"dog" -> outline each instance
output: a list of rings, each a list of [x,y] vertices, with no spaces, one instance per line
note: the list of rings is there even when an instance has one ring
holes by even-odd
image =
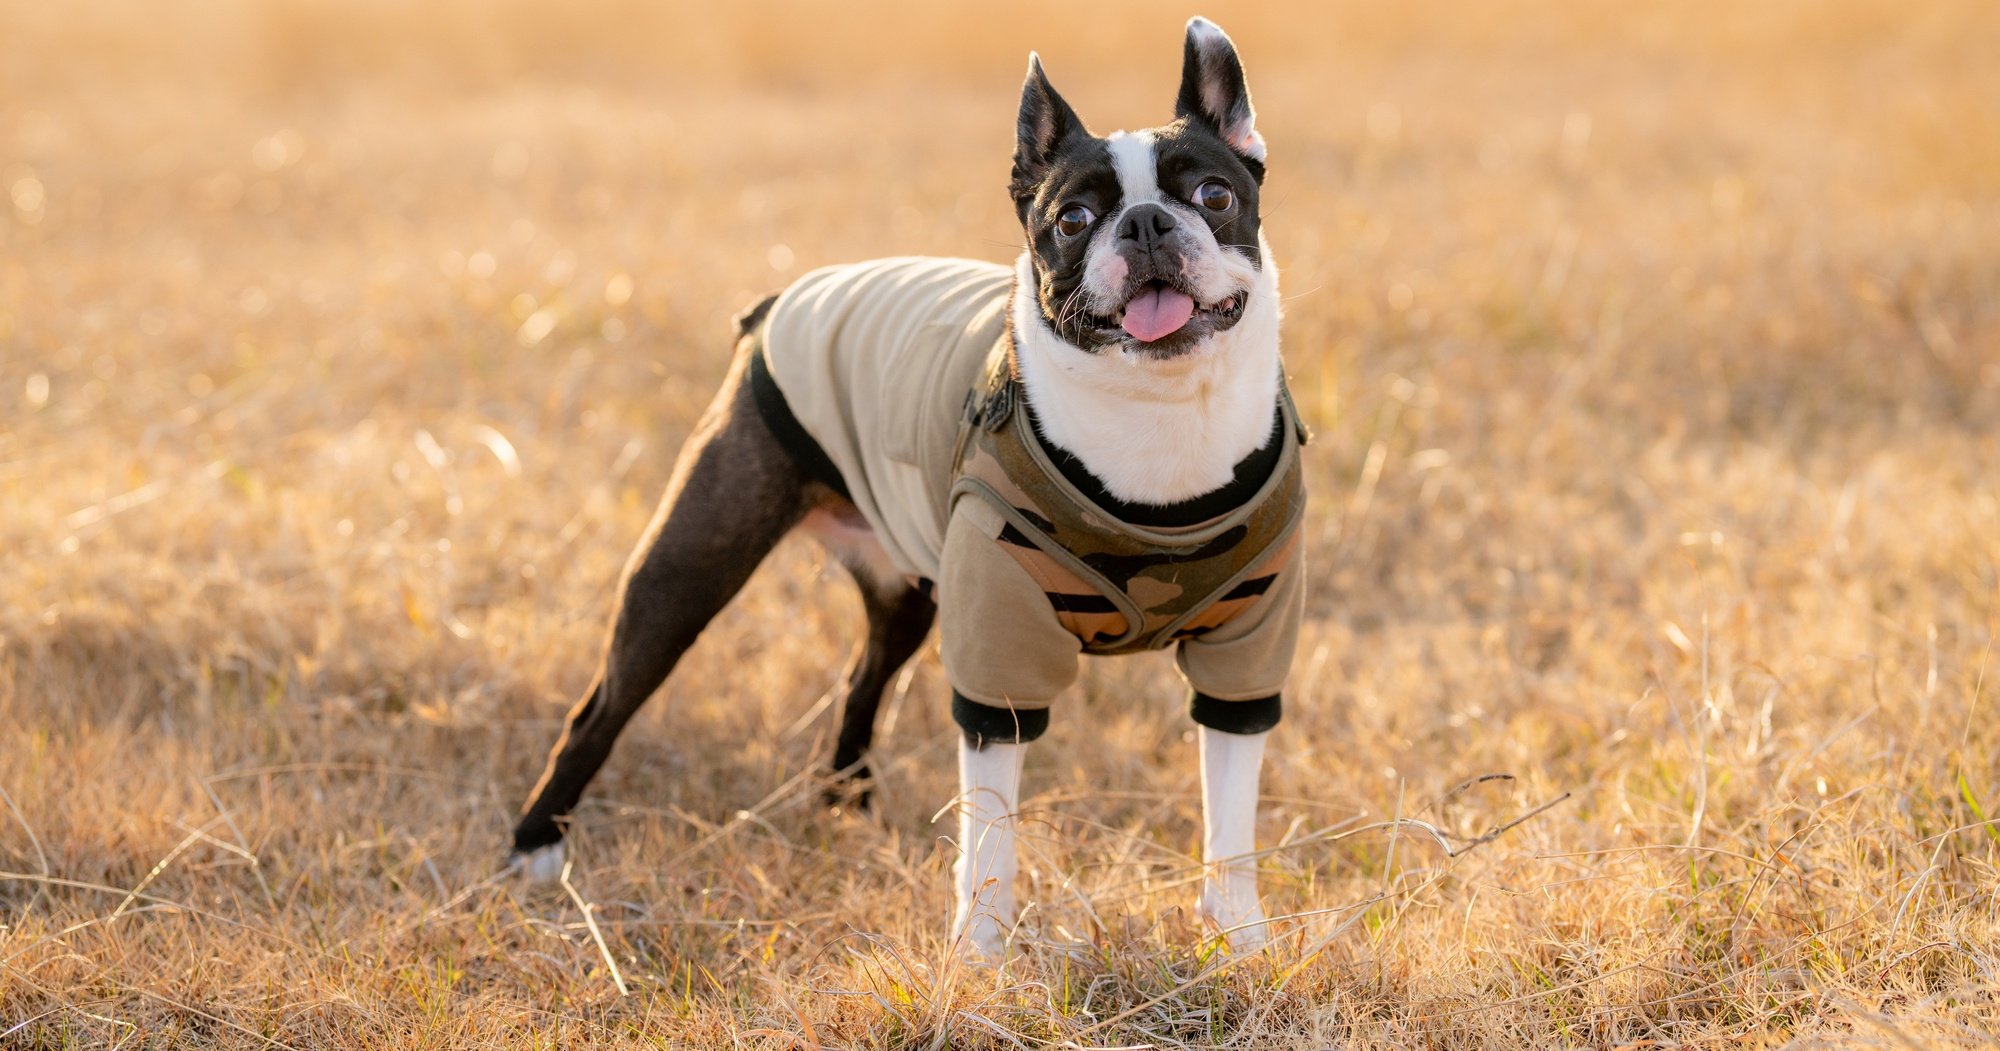
[[[1149,130],[1092,135],[1031,54],[1020,103],[1009,189],[1026,244],[1013,266],[944,259],[891,259],[816,270],[738,318],[735,358],[725,383],[681,452],[660,505],[624,572],[596,681],[575,707],[514,829],[511,864],[533,878],[552,878],[563,866],[565,821],[630,718],[784,535],[810,532],[853,573],[866,610],[867,639],[847,678],[831,771],[866,803],[867,751],[882,690],[939,622],[940,650],[962,739],[953,943],[974,959],[1003,957],[1016,920],[1014,827],[1025,748],[1048,724],[1050,704],[1077,676],[1079,657],[1174,648],[1199,734],[1205,875],[1196,910],[1235,953],[1259,950],[1269,936],[1256,885],[1253,830],[1266,735],[1277,724],[1303,606],[1301,426],[1286,389],[1280,353],[1277,276],[1258,216],[1266,153],[1235,44],[1217,25],[1197,17],[1186,25],[1183,74],[1171,122]]]

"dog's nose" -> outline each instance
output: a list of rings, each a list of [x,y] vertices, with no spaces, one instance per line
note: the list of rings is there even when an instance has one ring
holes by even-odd
[[[1118,224],[1118,235],[1121,241],[1132,242],[1139,251],[1149,253],[1161,239],[1176,228],[1177,222],[1172,213],[1158,204],[1146,203],[1127,208]]]

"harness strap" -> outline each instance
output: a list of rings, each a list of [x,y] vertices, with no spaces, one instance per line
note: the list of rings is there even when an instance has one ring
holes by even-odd
[[[978,385],[968,392],[957,443],[951,501],[973,494],[990,504],[1006,523],[997,539],[1044,588],[1063,625],[1083,641],[1086,653],[1119,653],[1153,649],[1215,629],[1256,604],[1277,574],[1295,556],[1304,500],[1298,450],[1308,435],[1282,382],[1279,407],[1285,423],[1278,439],[1286,444],[1270,477],[1248,504],[1209,522],[1183,529],[1150,529],[1121,522],[1074,490],[1052,463],[1034,430],[1003,342],[993,353]]]

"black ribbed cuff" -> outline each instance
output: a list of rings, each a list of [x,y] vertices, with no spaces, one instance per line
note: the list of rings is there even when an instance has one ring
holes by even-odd
[[[1266,732],[1278,725],[1282,717],[1281,694],[1275,694],[1262,698],[1238,701],[1223,700],[1194,690],[1190,706],[1191,716],[1198,725],[1227,733],[1249,735]]]
[[[1039,738],[1047,729],[1050,714],[1046,708],[1011,708],[991,705],[968,698],[954,690],[952,698],[952,713],[966,740],[977,751],[992,743],[1026,743]]]

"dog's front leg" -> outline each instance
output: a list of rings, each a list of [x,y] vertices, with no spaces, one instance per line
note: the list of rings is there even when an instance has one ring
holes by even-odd
[[[1256,887],[1255,832],[1261,763],[1268,733],[1236,734],[1200,726],[1199,731],[1204,817],[1203,860],[1206,872],[1198,909],[1201,916],[1224,933],[1232,952],[1253,953],[1263,947],[1269,935]]]
[[[981,748],[961,735],[959,757],[961,789],[959,800],[959,859],[956,865],[956,904],[952,936],[962,954],[994,961],[1004,956],[1007,932],[1016,918],[1013,884],[1016,873],[1015,825],[1022,768],[1027,744],[986,741]]]

